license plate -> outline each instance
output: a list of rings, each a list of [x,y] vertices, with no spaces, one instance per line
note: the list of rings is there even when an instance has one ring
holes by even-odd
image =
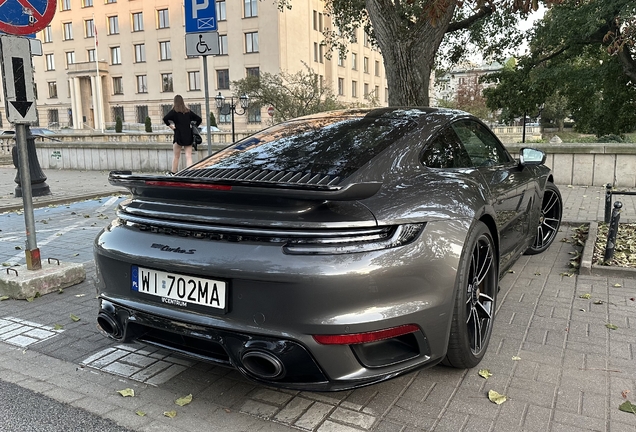
[[[209,307],[216,309],[226,310],[227,288],[227,282],[160,271],[132,265],[132,282],[131,289],[140,293],[158,297],[162,303],[184,307],[192,304]]]

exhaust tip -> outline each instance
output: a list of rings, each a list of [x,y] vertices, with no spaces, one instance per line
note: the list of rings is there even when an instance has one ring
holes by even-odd
[[[264,351],[259,351],[253,350],[243,354],[241,358],[243,365],[249,372],[258,377],[265,379],[276,379],[284,377],[284,368],[283,364],[279,358],[272,354]]]
[[[98,314],[97,321],[98,329],[103,333],[112,338],[119,339],[122,337],[122,330],[120,326],[116,320],[108,314],[102,312]]]

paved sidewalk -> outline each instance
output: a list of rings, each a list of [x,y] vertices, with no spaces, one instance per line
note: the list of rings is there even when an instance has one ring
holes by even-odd
[[[30,301],[0,301],[0,379],[17,384],[138,431],[196,431],[209,430],[229,432],[283,431],[340,432],[475,432],[545,431],[552,432],[636,432],[636,416],[617,409],[627,399],[636,403],[636,299],[636,279],[625,277],[584,276],[572,274],[569,262],[581,249],[569,240],[574,234],[573,225],[564,225],[554,244],[541,255],[521,257],[501,282],[495,325],[487,354],[478,367],[468,370],[437,367],[417,371],[380,384],[351,391],[331,393],[300,392],[276,389],[252,383],[233,370],[193,361],[142,345],[121,345],[105,338],[96,329],[95,269],[90,250],[97,231],[111,219],[121,197],[41,209],[36,217],[38,231],[46,232],[46,251],[64,260],[84,263],[88,280],[57,294],[50,294]],[[46,171],[46,176],[56,198],[72,201],[123,192],[107,184],[107,172]],[[604,219],[604,190],[600,187],[562,187],[564,220],[573,224]],[[0,167],[0,262],[23,253],[16,249],[22,216],[4,212],[19,201],[5,192],[16,171]],[[624,204],[623,220],[636,220],[635,196],[619,197]],[[488,401],[487,392],[492,389],[509,397],[501,406]],[[183,407],[175,406],[174,400],[192,393],[194,402]],[[116,392],[125,388],[134,388],[135,398],[124,398]],[[487,380],[478,375],[479,369],[488,369],[493,375]],[[46,206],[53,203],[42,196],[35,205]],[[163,411],[177,410],[176,418],[166,418]]]

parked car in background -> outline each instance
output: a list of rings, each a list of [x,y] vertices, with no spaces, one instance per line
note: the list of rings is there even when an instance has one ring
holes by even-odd
[[[208,126],[199,126],[199,130],[201,134],[206,134],[208,129]],[[219,132],[221,131],[218,127],[212,126],[209,127],[211,133],[212,132]]]
[[[321,113],[280,123],[237,142],[170,177],[110,172],[110,183],[130,189],[131,197],[120,205],[116,219],[97,236],[94,245],[100,310],[96,320],[103,333],[120,342],[140,341],[237,369],[249,378],[270,385],[307,390],[342,390],[380,382],[418,368],[442,363],[459,368],[473,368],[485,355],[494,323],[499,280],[522,253],[535,254],[546,250],[556,237],[561,219],[562,201],[542,151],[524,147],[516,161],[483,122],[465,112],[430,108],[378,108]]]
[[[54,131],[50,129],[41,127],[30,127],[31,134],[34,135],[44,135],[42,136],[51,135],[57,135],[57,132]]]

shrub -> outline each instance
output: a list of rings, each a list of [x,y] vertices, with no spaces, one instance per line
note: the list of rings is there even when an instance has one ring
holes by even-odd
[[[150,117],[146,117],[145,122],[145,131],[148,132],[152,132],[152,125]]]
[[[614,134],[609,134],[607,135],[603,135],[596,140],[600,143],[613,143],[611,142],[619,143],[623,143],[624,141],[622,137],[618,135]]]
[[[122,121],[121,117],[117,116],[116,118],[115,131],[117,133],[121,133],[123,128]]]
[[[210,126],[217,127],[217,123],[213,112],[210,112],[209,125]]]

